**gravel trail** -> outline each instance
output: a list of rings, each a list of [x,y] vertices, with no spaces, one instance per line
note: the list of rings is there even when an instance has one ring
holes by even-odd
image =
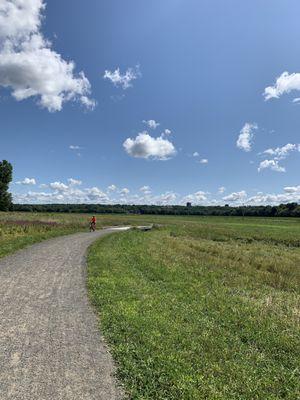
[[[85,256],[88,246],[97,238],[118,230],[114,228],[90,233],[82,233],[56,238],[36,244],[0,260],[0,400],[110,400],[121,399],[122,395],[114,378],[114,367],[112,359],[98,329],[96,317],[88,301],[86,286],[86,269]]]

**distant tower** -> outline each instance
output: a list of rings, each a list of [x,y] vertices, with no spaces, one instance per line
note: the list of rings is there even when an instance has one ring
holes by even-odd
[[[192,203],[191,202],[187,202],[186,205],[186,207],[191,208],[192,207]]]

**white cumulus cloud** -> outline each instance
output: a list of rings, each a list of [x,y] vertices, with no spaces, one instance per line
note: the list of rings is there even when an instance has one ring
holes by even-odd
[[[136,67],[132,68],[128,68],[125,73],[121,74],[120,68],[117,68],[115,71],[105,70],[103,77],[105,79],[107,79],[112,82],[114,86],[118,87],[119,86],[125,90],[131,87],[134,80],[138,79],[141,75],[140,68],[138,64]]]
[[[22,185],[36,185],[36,181],[35,178],[30,178],[26,177],[23,181],[20,181],[16,182],[17,184]]]
[[[300,144],[293,144],[289,143],[281,147],[278,147],[274,149],[270,148],[264,151],[263,154],[267,154],[273,156],[277,159],[282,159],[286,158],[289,154],[290,153],[294,151],[299,151],[300,153]]]
[[[50,188],[51,188],[58,191],[66,191],[68,188],[68,186],[61,182],[54,182],[49,184]]]
[[[70,185],[71,186],[78,186],[82,185],[82,181],[81,180],[73,179],[75,178],[70,178],[69,177],[68,182]]]
[[[284,186],[284,191],[287,193],[296,193],[300,194],[300,185],[297,186],[285,187]]]
[[[237,147],[247,152],[251,151],[252,146],[252,142],[254,135],[254,131],[258,129],[258,128],[257,124],[253,123],[246,123],[241,130],[236,143]]]
[[[184,204],[188,202],[190,202],[197,205],[198,204],[202,204],[202,203],[207,201],[207,194],[209,193],[202,191],[197,191],[197,192],[190,194],[182,198],[181,203]]]
[[[154,199],[154,203],[160,205],[174,204],[175,200],[176,202],[177,197],[176,193],[172,192],[167,192],[158,196]]]
[[[241,201],[246,199],[247,195],[246,191],[242,190],[242,191],[232,193],[227,196],[223,197],[223,200],[226,201],[233,201],[231,202]]]
[[[201,190],[185,195],[179,195],[172,191],[168,191],[152,196],[150,187],[146,185],[139,188],[137,193],[132,192],[126,187],[120,190],[115,189],[112,193],[107,189],[106,193],[98,187],[89,187],[81,189],[76,185],[71,185],[70,180],[68,185],[58,180],[49,185],[40,185],[47,190],[43,191],[29,191],[26,193],[13,193],[14,202],[23,204],[46,203],[93,204],[97,203],[104,204],[151,204],[164,205],[185,204],[190,201],[195,205],[223,205],[224,201],[232,203],[236,205],[259,205],[268,204],[272,205],[291,202],[300,202],[300,185],[290,186],[284,187],[282,191],[278,193],[265,193],[261,191],[257,191],[255,195],[248,196],[245,190],[237,191],[230,194],[220,199],[216,199],[208,192]],[[218,192],[222,194],[225,188],[220,187]],[[110,193],[114,196],[110,197]]]
[[[207,164],[208,163],[208,159],[202,159],[198,162],[201,164]]]
[[[160,137],[155,138],[151,136],[146,132],[139,133],[135,139],[127,138],[123,144],[124,149],[130,156],[138,158],[144,158],[146,159],[151,158],[159,160],[164,160],[168,159],[176,154],[176,150],[172,142],[160,136]]]
[[[33,32],[37,32],[40,27],[41,21],[41,11],[45,6],[42,0],[1,0],[0,5],[0,38],[17,38],[29,35]]]
[[[277,172],[284,172],[286,171],[285,168],[279,165],[278,160],[274,159],[269,159],[271,160],[265,160],[260,163],[258,169],[259,172],[265,169],[270,169]]]
[[[300,90],[300,73],[293,73],[289,74],[289,72],[285,71],[277,78],[275,84],[271,86],[265,88],[264,93],[265,100],[268,100],[274,98],[278,98],[283,95],[283,94],[288,93],[294,90]]]
[[[65,102],[71,101],[78,101],[89,109],[94,109],[95,101],[89,98],[92,87],[82,71],[77,76],[74,72],[75,66],[74,61],[67,61],[59,54],[52,49],[52,44],[45,38],[40,30],[43,12],[45,5],[44,0],[0,0],[0,86],[10,89],[13,97],[18,101],[24,100],[32,97],[38,99],[38,104],[52,112],[61,110]]]
[[[90,202],[101,202],[105,203],[108,201],[108,197],[106,193],[105,193],[100,189],[96,187],[91,187],[93,188],[89,188],[85,189],[84,193],[81,191],[78,192],[78,196],[79,196],[84,199],[85,198]]]

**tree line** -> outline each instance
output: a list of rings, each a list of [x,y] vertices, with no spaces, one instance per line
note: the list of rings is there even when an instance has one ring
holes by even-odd
[[[227,205],[223,206],[181,206],[177,205],[171,206],[149,205],[133,205],[117,204],[113,205],[99,204],[42,204],[36,205],[20,204],[16,204],[12,207],[15,211],[32,212],[56,212],[65,213],[118,214],[137,214],[160,215],[188,215],[211,216],[241,216],[264,217],[300,217],[300,206],[296,203],[289,203],[287,204],[281,204],[277,206],[231,206]]]
[[[193,206],[189,203],[185,206],[176,205],[172,206],[154,205],[137,205],[115,204],[114,205],[102,204],[13,204],[11,195],[9,192],[9,185],[12,180],[13,172],[13,167],[8,161],[4,160],[0,164],[0,211],[46,212],[75,213],[130,214],[168,215],[190,215],[213,216],[242,216],[265,217],[300,217],[300,205],[296,202],[272,206],[268,205],[264,206],[231,206],[227,205],[223,206]]]

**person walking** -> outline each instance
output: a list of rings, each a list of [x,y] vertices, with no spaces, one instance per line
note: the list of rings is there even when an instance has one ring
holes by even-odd
[[[94,215],[91,219],[90,224],[90,231],[93,231],[93,233],[96,229],[96,218]]]

